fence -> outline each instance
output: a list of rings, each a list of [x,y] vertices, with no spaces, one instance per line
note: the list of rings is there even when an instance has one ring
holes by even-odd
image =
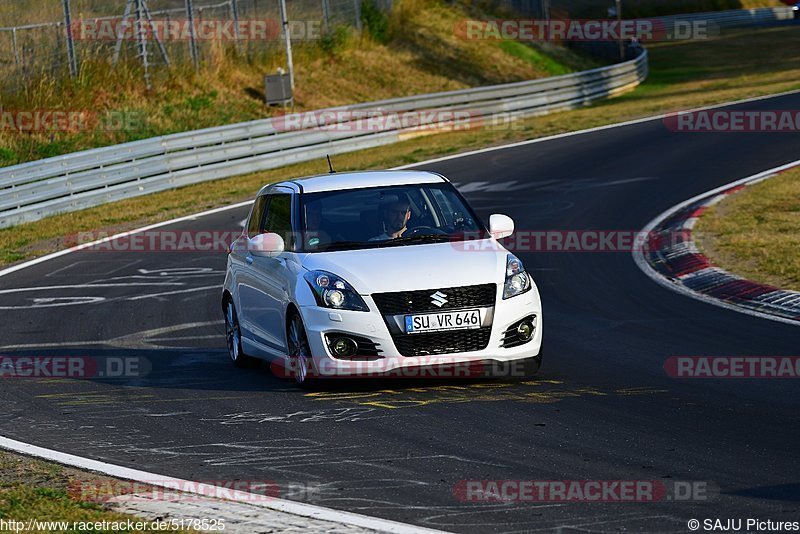
[[[103,59],[111,61],[136,59],[150,66],[198,61],[209,54],[214,46],[232,46],[251,58],[259,52],[280,53],[281,33],[280,0],[114,0],[103,2],[95,0],[6,0],[6,6],[0,1],[0,90],[16,90],[43,73],[60,76],[74,73],[81,61]],[[292,0],[287,3],[287,20],[302,22],[323,32],[340,25],[361,28],[361,0]],[[235,35],[238,39],[204,39],[193,30],[177,38],[163,38],[164,29],[189,20],[194,21],[193,28],[216,22],[216,29],[237,28],[251,21],[267,22],[266,35]],[[298,35],[298,39],[315,38],[310,35]],[[119,41],[115,34],[125,34]],[[147,37],[142,43],[139,36]]]
[[[312,112],[319,121],[316,125],[287,128],[288,124],[305,124],[304,116],[298,114],[170,135],[80,152],[0,169],[0,228],[35,220],[51,215],[190,184],[264,170],[341,153],[394,143],[425,131],[393,121],[387,121],[366,130],[349,126],[358,113],[391,113],[433,110],[436,114],[432,126],[445,129],[456,126],[453,116],[457,112],[473,121],[505,121],[577,107],[634,87],[646,78],[648,71],[647,53],[642,51],[637,58],[619,64],[552,78],[394,99]]]

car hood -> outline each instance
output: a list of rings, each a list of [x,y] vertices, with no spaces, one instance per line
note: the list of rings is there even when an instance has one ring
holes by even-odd
[[[381,292],[443,288],[503,282],[508,252],[491,239],[460,243],[440,243],[329,252],[309,253],[302,258],[302,266],[309,270],[324,270],[342,277],[354,287],[357,292],[363,295]]]

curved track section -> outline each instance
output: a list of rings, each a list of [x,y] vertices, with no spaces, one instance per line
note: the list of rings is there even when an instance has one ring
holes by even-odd
[[[799,436],[797,380],[673,380],[662,369],[668,357],[686,355],[798,355],[799,329],[715,307],[663,288],[641,273],[628,252],[526,252],[521,243],[517,250],[538,281],[547,315],[548,356],[541,377],[528,381],[342,384],[320,392],[305,392],[261,369],[236,369],[227,361],[218,299],[225,263],[225,253],[86,251],[61,256],[3,276],[0,315],[4,328],[2,355],[90,356],[102,362],[119,357],[138,358],[149,366],[145,377],[121,379],[99,376],[90,380],[7,379],[0,390],[2,434],[8,437],[118,465],[193,480],[256,479],[315,486],[314,504],[436,528],[461,532],[578,531],[686,531],[687,519],[748,517],[796,519],[800,497],[800,461],[793,452]],[[673,133],[658,119],[511,147],[420,165],[451,177],[482,215],[503,211],[516,219],[518,232],[567,231],[638,231],[658,213],[704,191],[798,158],[800,138],[797,134]],[[456,497],[459,481],[476,480],[689,480],[716,483],[723,493],[711,503],[630,503],[464,502]],[[242,206],[162,226],[161,230],[236,232],[247,210]],[[737,105],[740,109],[797,109],[800,95],[794,94]]]
[[[633,252],[636,263],[649,276],[662,285],[703,301],[757,316],[800,326],[800,292],[783,289],[739,277],[716,266],[698,248],[693,236],[694,226],[705,210],[744,188],[776,176],[781,173],[797,167],[800,162],[792,163],[728,184],[685,201],[658,216],[645,227],[642,233],[648,237],[646,246],[636,247]]]

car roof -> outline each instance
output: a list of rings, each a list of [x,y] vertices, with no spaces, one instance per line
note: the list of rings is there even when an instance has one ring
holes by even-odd
[[[385,170],[387,171],[371,171],[345,172],[304,177],[273,184],[274,186],[294,184],[300,187],[303,193],[312,193],[337,190],[355,189],[373,187],[448,182],[443,176],[432,172],[422,171],[396,170],[398,171]],[[261,190],[262,194],[271,184]]]

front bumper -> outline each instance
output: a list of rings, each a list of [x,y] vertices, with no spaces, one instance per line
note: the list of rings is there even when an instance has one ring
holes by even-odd
[[[472,351],[420,356],[402,356],[396,345],[386,321],[371,297],[362,294],[371,311],[367,312],[336,310],[314,306],[301,307],[301,312],[314,362],[316,374],[321,378],[379,376],[387,374],[398,376],[419,376],[464,377],[485,373],[487,365],[502,373],[506,370],[513,374],[512,362],[519,362],[539,355],[542,344],[542,320],[541,305],[535,285],[532,290],[511,299],[503,300],[498,296],[494,307],[484,310],[483,316],[488,317],[491,330],[488,343],[485,349]],[[367,339],[378,345],[380,352],[379,357],[344,359],[333,357],[325,336],[329,334],[352,335]],[[504,333],[511,325],[530,315],[535,316],[535,330],[529,341],[518,346],[507,348],[503,347]],[[482,372],[477,366],[483,366]]]

